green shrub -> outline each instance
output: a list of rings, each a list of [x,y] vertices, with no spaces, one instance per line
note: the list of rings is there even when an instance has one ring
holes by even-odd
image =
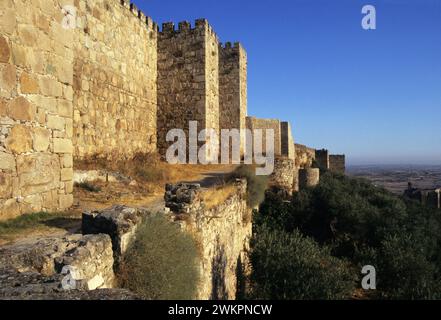
[[[229,175],[228,180],[231,181],[235,179],[241,179],[246,178],[248,186],[247,189],[247,200],[249,207],[253,208],[261,204],[265,197],[265,192],[268,187],[268,176],[257,176],[255,170],[255,166],[249,165],[241,165],[233,172]]]
[[[266,225],[274,230],[281,230],[288,233],[296,232],[297,228],[303,235],[311,237],[322,246],[331,248],[332,255],[338,258],[347,259],[359,270],[365,265],[374,265],[377,269],[377,287],[382,297],[392,299],[426,299],[441,298],[441,217],[436,210],[422,206],[412,201],[405,201],[382,188],[376,187],[366,180],[355,179],[328,172],[321,177],[321,182],[317,187],[302,191],[294,195],[290,203],[274,195],[268,195],[258,213],[254,215],[256,226]]]
[[[83,182],[79,183],[76,183],[75,186],[79,188],[83,189],[89,192],[96,193],[98,193],[102,191],[101,187],[100,187],[89,182]]]
[[[120,278],[122,286],[135,292],[145,299],[162,300],[181,300],[194,299],[198,283],[198,252],[195,240],[188,234],[182,232],[178,226],[168,221],[164,216],[156,215],[146,219],[137,232],[136,239],[124,256],[120,265]]]
[[[263,226],[258,228],[252,242],[251,254],[250,258],[253,271],[251,277],[251,297],[258,299],[291,300],[343,299],[349,298],[354,288],[354,274],[348,267],[347,263],[331,256],[329,250],[320,247],[311,239],[305,238],[297,231],[290,233],[271,229]]]

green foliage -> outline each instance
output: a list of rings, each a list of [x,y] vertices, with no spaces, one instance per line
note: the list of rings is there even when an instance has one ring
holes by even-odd
[[[75,186],[79,188],[83,189],[89,192],[96,193],[98,193],[102,191],[101,187],[100,187],[89,182],[83,182],[79,183],[76,183]]]
[[[228,180],[230,181],[238,179],[246,178],[248,186],[247,189],[247,198],[248,206],[252,208],[257,206],[262,203],[265,198],[265,192],[268,187],[268,176],[257,176],[255,166],[249,165],[241,165],[233,172],[229,175]]]
[[[298,229],[303,234],[312,238],[322,246],[330,247],[333,257],[350,260],[359,271],[363,265],[374,265],[377,269],[377,286],[384,298],[397,299],[426,299],[441,298],[441,246],[441,217],[436,210],[424,207],[414,202],[403,200],[384,189],[376,187],[367,181],[327,172],[322,177],[318,187],[296,193],[290,203],[273,195],[269,195],[255,216],[255,225],[267,225],[274,229],[291,233]]]
[[[253,271],[251,278],[253,298],[262,299],[293,300],[304,299],[308,300],[325,299],[344,299],[349,298],[355,286],[353,274],[348,268],[348,264],[336,258],[331,257],[328,249],[322,248],[311,239],[305,238],[296,230],[291,233],[272,229],[262,226],[257,229],[256,235],[252,241],[251,260]]]
[[[182,232],[178,226],[168,221],[164,216],[158,215],[149,218],[138,228],[136,239],[123,258],[120,267],[120,278],[122,286],[135,292],[145,299],[162,300],[186,300],[195,298],[198,281],[198,252],[195,240],[188,234]]]

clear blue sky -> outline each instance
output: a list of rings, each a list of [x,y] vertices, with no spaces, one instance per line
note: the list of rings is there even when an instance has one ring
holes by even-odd
[[[441,164],[441,0],[335,0],[166,0],[138,0],[134,3],[158,23],[187,20],[193,23],[195,19],[203,17],[208,19],[222,41],[240,41],[248,51],[249,68],[248,79],[249,115],[287,120],[292,123],[295,141],[317,148],[326,147],[333,153],[346,153],[350,164]],[[361,7],[367,4],[375,5],[377,10],[377,30],[364,31],[361,27]]]

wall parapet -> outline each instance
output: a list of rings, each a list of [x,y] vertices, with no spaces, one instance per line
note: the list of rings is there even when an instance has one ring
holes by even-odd
[[[249,242],[252,232],[251,210],[247,205],[246,197],[247,189],[247,182],[243,178],[235,182],[236,192],[222,203],[210,209],[206,209],[202,196],[204,190],[197,184],[186,184],[168,185],[166,189],[165,198],[166,205],[181,224],[182,228],[192,233],[200,243],[202,252],[200,270],[200,285],[198,291],[198,299],[232,300],[236,298],[238,281],[237,274],[238,266],[247,265],[247,252],[249,248]]]

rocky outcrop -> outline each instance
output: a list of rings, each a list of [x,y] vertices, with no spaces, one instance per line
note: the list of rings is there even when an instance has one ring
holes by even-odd
[[[87,291],[105,288],[113,288],[115,284],[115,276],[113,270],[114,263],[111,239],[108,235],[100,234],[96,235],[71,235],[64,237],[51,237],[25,241],[12,245],[0,248],[0,265],[2,269],[0,280],[0,286],[3,296],[7,293],[20,295],[28,292],[45,294],[52,292],[76,290],[83,290]]]
[[[142,222],[142,217],[146,215],[147,211],[141,209],[118,205],[102,211],[83,212],[82,223],[82,230],[83,234],[98,234],[103,233],[109,235],[112,241],[112,244],[114,255],[116,262],[119,262],[120,257],[126,252],[131,241],[134,239],[138,225]]]

